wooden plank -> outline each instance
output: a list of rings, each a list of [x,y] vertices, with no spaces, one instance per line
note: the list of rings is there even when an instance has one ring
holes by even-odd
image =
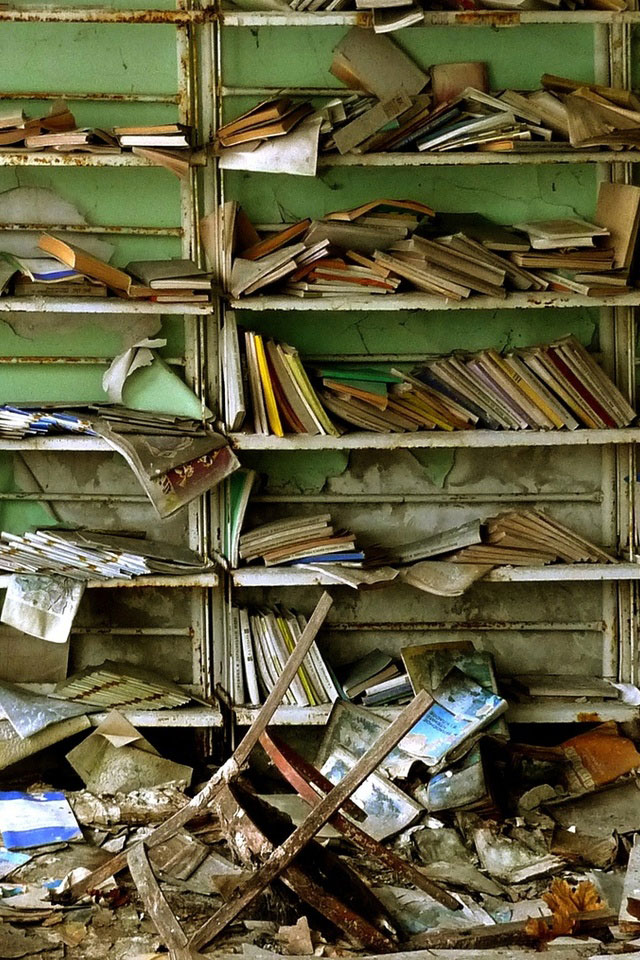
[[[127,863],[133,880],[147,912],[168,949],[171,960],[190,960],[193,955],[189,949],[187,937],[164,896],[151,867],[143,843],[137,843],[127,853]]]
[[[324,591],[272,691],[261,708],[254,722],[232,755],[214,774],[201,790],[187,804],[151,833],[145,840],[146,847],[150,847],[167,840],[211,802],[224,784],[233,779],[245,763],[271,719],[321,627],[333,602],[329,594]],[[61,898],[61,902],[72,902],[98,886],[110,877],[116,875],[127,866],[127,851],[122,851],[83,879],[72,885]]]
[[[204,946],[220,932],[282,872],[318,831],[342,805],[424,714],[433,701],[426,691],[420,691],[416,696],[338,784],[311,810],[303,822],[269,858],[261,868],[242,886],[237,889],[229,900],[195,933],[190,942],[193,948],[198,949]]]
[[[405,946],[409,949],[433,949],[468,950],[506,946],[534,946],[540,944],[540,938],[527,931],[528,920],[522,920],[483,926],[477,926],[459,930],[436,929],[415,935]],[[581,934],[606,928],[617,920],[617,916],[608,909],[576,914],[574,934]],[[552,917],[541,918],[550,926]]]
[[[397,856],[391,848],[385,846],[349,820],[338,811],[328,822],[358,847],[364,850],[404,880],[414,885],[451,910],[461,909],[461,903],[436,883],[426,877],[410,863]],[[261,744],[279,770],[291,785],[310,806],[317,806],[320,801],[320,797],[310,784],[314,783],[326,794],[333,788],[333,784],[311,765],[304,760],[292,747],[269,732],[265,732],[260,739]],[[345,805],[342,810],[349,812]]]

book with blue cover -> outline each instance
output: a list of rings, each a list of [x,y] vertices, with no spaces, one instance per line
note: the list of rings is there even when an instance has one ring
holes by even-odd
[[[441,763],[462,743],[506,711],[508,705],[506,701],[486,687],[481,686],[456,667],[453,667],[436,690],[432,694],[434,702],[399,744],[402,750],[423,761],[426,765],[434,767]]]
[[[16,791],[1,791],[0,796],[0,829],[5,847],[9,850],[18,850],[50,844],[84,839],[82,833],[64,793],[59,792],[27,793]]]

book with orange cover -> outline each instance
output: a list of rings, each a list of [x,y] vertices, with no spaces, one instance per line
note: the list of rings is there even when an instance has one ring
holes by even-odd
[[[256,140],[263,140],[285,135],[294,129],[299,123],[313,112],[313,107],[307,102],[294,107],[290,111],[276,119],[253,126],[238,130],[234,133],[224,133],[218,130],[218,140],[223,147],[231,147]]]
[[[256,260],[279,249],[306,232],[311,225],[311,220],[307,218],[289,226],[279,232],[272,234],[256,243],[252,246],[242,251],[239,256],[246,260]]]
[[[38,246],[48,254],[87,277],[102,282],[113,289],[128,296],[134,283],[133,279],[129,275],[94,256],[81,248],[59,238],[48,234],[42,234],[38,241]]]
[[[287,97],[264,101],[232,120],[218,127],[217,135],[221,139],[243,130],[276,120],[289,112],[292,106],[292,101]]]
[[[381,199],[368,202],[350,210],[333,212],[326,215],[323,219],[328,220],[353,221],[360,217],[379,209],[387,207],[396,210],[402,210],[411,211],[426,216],[435,216],[435,211],[427,205],[417,201],[407,200]]]
[[[608,721],[561,744],[558,749],[569,762],[569,767],[565,774],[567,784],[573,793],[578,793],[590,790],[611,782],[617,778],[640,768],[640,756],[632,740],[620,735],[616,722]]]

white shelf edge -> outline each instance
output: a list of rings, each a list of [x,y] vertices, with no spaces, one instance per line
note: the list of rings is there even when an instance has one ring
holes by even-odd
[[[161,24],[186,25],[193,23],[202,23],[216,18],[212,9],[178,10],[166,10],[154,8],[115,9],[106,7],[93,7],[83,6],[62,8],[53,6],[10,6],[0,9],[0,22],[76,23]]]
[[[454,152],[436,153],[432,152],[351,154],[323,156],[319,157],[318,168],[348,167],[407,167],[440,166],[529,165],[604,163],[640,163],[640,151],[627,151],[623,153],[611,151],[585,151],[568,149],[563,151],[515,152]]]
[[[528,24],[563,24],[582,25],[630,23],[640,23],[640,11],[629,11],[617,12],[593,10],[585,11],[562,10],[558,11],[540,10],[516,11],[475,10],[471,11],[425,11],[423,22],[415,25],[412,29],[429,26],[465,26],[506,27]],[[240,27],[281,26],[313,27],[332,26],[352,26],[371,27],[373,23],[372,13],[366,10],[341,12],[327,11],[310,12],[247,11],[224,9],[219,16],[223,26]]]
[[[497,567],[482,580],[493,582],[575,582],[598,581],[623,581],[640,580],[640,563],[594,564],[585,563],[581,564],[558,564],[543,566],[520,567],[508,566]],[[234,587],[286,587],[309,586],[339,586],[334,579],[319,572],[293,567],[250,567],[234,571],[232,575]]]
[[[284,295],[269,295],[232,299],[229,304],[233,309],[260,312],[271,310],[308,312],[365,311],[372,313],[382,311],[416,310],[435,311],[454,310],[459,311],[472,310],[524,309],[587,307],[640,307],[640,289],[625,294],[600,298],[553,292],[521,292],[509,294],[506,298],[474,295],[459,302],[417,292],[380,295],[329,296],[307,299]]]
[[[109,314],[120,315],[124,314],[189,315],[208,315],[213,313],[213,305],[209,303],[160,303],[141,300],[127,300],[116,297],[103,299],[95,297],[75,298],[40,297],[36,296],[26,297],[0,296],[0,312],[70,314]]]
[[[122,714],[136,727],[176,728],[205,728],[222,726],[221,712],[213,707],[199,706],[177,708],[170,710],[160,710],[156,711],[140,709],[115,708]],[[96,726],[107,718],[107,712],[102,712],[89,715],[92,726]]]
[[[87,589],[108,589],[117,588],[121,589],[154,588],[187,588],[191,587],[206,588],[218,586],[218,575],[213,573],[179,576],[164,575],[160,576],[142,576],[130,579],[113,579],[108,581],[96,580],[90,580],[86,582]],[[4,589],[9,585],[10,574],[0,574],[0,589]]]
[[[511,703],[506,714],[506,720],[510,723],[570,723],[574,722],[591,723],[603,722],[607,720],[627,721],[638,717],[639,709],[616,700],[584,700],[553,698],[540,698],[527,703]],[[325,726],[332,708],[330,703],[313,707],[280,706],[276,711],[270,723],[275,726]],[[236,706],[234,710],[236,722],[242,726],[249,726],[256,717],[259,707]],[[377,714],[391,720],[395,718],[399,711],[398,707],[369,708]]]
[[[251,434],[230,434],[231,445],[238,450],[270,450],[274,451],[311,450],[371,449],[462,448],[489,449],[527,447],[553,447],[630,444],[640,442],[640,426],[618,429],[581,429],[574,431],[539,431],[527,430],[515,431],[467,430],[446,432],[442,431],[420,431],[405,433],[386,434],[363,431],[348,434],[338,437],[297,434],[280,437]]]

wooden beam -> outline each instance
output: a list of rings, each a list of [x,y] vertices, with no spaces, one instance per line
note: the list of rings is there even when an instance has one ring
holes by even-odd
[[[362,829],[349,820],[338,811],[330,819],[331,825],[360,848],[364,850],[397,875],[425,892],[446,907],[452,910],[460,909],[462,905],[460,901],[425,876],[410,863],[396,855],[392,849],[385,846]],[[260,739],[260,743],[285,778],[311,807],[317,806],[321,799],[310,784],[313,783],[326,794],[332,789],[333,784],[312,765],[308,763],[290,746],[270,732],[265,732]],[[342,809],[347,812],[346,804]]]
[[[232,755],[216,772],[199,792],[188,803],[152,832],[144,841],[148,848],[170,839],[178,830],[210,804],[224,784],[234,779],[247,760],[265,730],[322,626],[333,601],[328,593],[324,592],[321,597],[278,679],[253,723]],[[86,877],[71,886],[69,890],[59,898],[51,897],[58,902],[69,903],[84,895],[127,867],[128,851],[121,851]]]
[[[172,911],[157,881],[146,854],[144,843],[137,843],[127,853],[127,863],[133,880],[149,916],[168,949],[171,960],[193,960],[197,955],[190,950],[187,936]]]
[[[422,689],[345,776],[309,813],[302,823],[273,853],[260,869],[242,886],[237,889],[232,896],[192,937],[190,943],[193,948],[198,949],[204,946],[219,933],[285,869],[322,827],[374,770],[423,715],[433,702],[428,693]]]

